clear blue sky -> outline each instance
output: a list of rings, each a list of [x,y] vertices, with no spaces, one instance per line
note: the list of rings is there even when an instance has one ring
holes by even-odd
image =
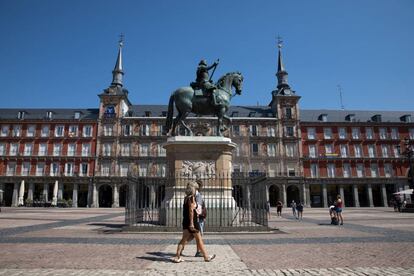
[[[96,108],[99,102],[97,95],[110,84],[117,51],[117,43],[120,32],[125,34],[124,60],[124,86],[130,91],[130,99],[133,104],[167,104],[170,93],[178,87],[187,85],[194,79],[196,66],[202,57],[211,62],[220,57],[220,64],[215,74],[214,79],[230,71],[240,70],[245,78],[243,95],[234,98],[232,105],[267,105],[276,86],[277,51],[276,36],[281,35],[284,41],[283,55],[291,87],[302,97],[300,107],[306,109],[340,109],[338,83],[342,87],[345,109],[382,110],[414,110],[414,0],[387,1],[383,0],[314,1],[252,1],[230,0],[180,1],[156,0],[150,1],[76,0],[46,1],[0,0],[0,82],[0,108],[35,108],[39,107]]]

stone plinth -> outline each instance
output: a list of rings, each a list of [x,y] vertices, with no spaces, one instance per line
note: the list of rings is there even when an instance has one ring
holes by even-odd
[[[203,182],[203,188],[202,192],[208,211],[208,217],[206,226],[211,227],[231,226],[233,219],[233,210],[236,209],[236,203],[232,196],[231,170],[232,166],[232,152],[236,145],[228,138],[223,137],[189,136],[178,136],[169,138],[164,146],[166,150],[168,174],[170,178],[170,182],[166,190],[163,212],[164,221],[167,226],[181,222],[182,216],[182,207],[186,185],[192,179],[200,178]]]

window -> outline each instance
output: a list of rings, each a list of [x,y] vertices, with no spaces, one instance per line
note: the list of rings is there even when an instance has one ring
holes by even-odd
[[[343,166],[343,177],[347,178],[350,177],[351,177],[351,168],[349,163],[344,163]]]
[[[341,157],[348,157],[348,146],[343,144],[344,145],[340,145]]]
[[[294,137],[294,127],[290,126],[286,126],[286,137]]]
[[[311,178],[317,178],[319,174],[318,173],[318,164],[311,164],[310,167]]]
[[[34,137],[35,135],[35,125],[29,125],[27,128],[26,136],[29,137]]]
[[[50,176],[58,176],[59,174],[59,164],[57,163],[51,163],[50,168]]]
[[[375,156],[375,145],[368,145],[368,154],[370,158],[374,158]]]
[[[76,145],[74,144],[68,144],[67,155],[68,156],[73,156],[75,155]]]
[[[104,144],[103,145],[103,156],[111,156],[112,146],[112,144],[106,143]]]
[[[384,169],[385,177],[392,177],[393,173],[393,169],[391,164],[389,163],[385,163],[384,165]]]
[[[123,177],[127,176],[128,172],[129,164],[127,163],[121,163],[120,166],[120,176],[124,176]]]
[[[141,135],[144,136],[149,136],[150,134],[150,126],[148,125],[141,125]]]
[[[147,164],[145,163],[140,163],[139,166],[139,176],[147,176]]]
[[[232,128],[233,132],[233,136],[239,136],[240,134],[240,126],[238,125],[233,125]]]
[[[24,149],[24,156],[31,156],[32,154],[33,145],[30,143],[31,144],[27,143],[29,144],[25,144]]]
[[[316,139],[316,132],[315,128],[311,127],[307,128],[307,133],[308,139]]]
[[[360,128],[356,127],[353,127],[352,130],[352,139],[360,139]]]
[[[400,155],[400,151],[397,145],[393,145],[393,149],[394,157],[398,158]]]
[[[121,144],[121,156],[130,156],[131,150],[131,144],[127,143],[123,143],[125,144]]]
[[[389,157],[389,154],[388,145],[381,145],[381,147],[382,157],[387,158]]]
[[[82,133],[83,137],[92,137],[92,126],[90,125],[86,125],[82,127],[84,128],[83,129]]]
[[[88,167],[89,169],[88,163],[81,163],[80,166],[80,176],[88,176]]]
[[[81,112],[77,111],[74,113],[74,119],[80,119]]]
[[[326,114],[321,114],[318,119],[323,122],[327,122],[328,120],[328,115]]]
[[[354,151],[355,157],[362,157],[362,149],[361,145],[357,144],[359,145],[354,145]]]
[[[46,114],[46,118],[50,120],[53,118],[53,112],[51,111],[47,111]]]
[[[41,137],[47,137],[49,136],[49,132],[50,128],[49,125],[43,125],[41,129]]]
[[[315,145],[309,145],[309,157],[314,158],[318,157],[317,156],[317,149]]]
[[[158,156],[162,156],[162,157],[166,156],[166,150],[163,146],[162,144],[158,144],[157,147],[157,154]]]
[[[275,135],[275,127],[271,126],[268,126],[267,131],[268,137],[275,137],[276,133]]]
[[[16,163],[14,162],[9,162],[7,165],[6,174],[7,176],[11,176],[15,175],[16,171]]]
[[[18,144],[16,143],[12,143],[11,145],[10,143],[10,147],[9,154],[11,156],[16,156],[18,153]]]
[[[113,125],[104,125],[103,128],[104,128],[103,130],[104,132],[104,136],[113,136]]]
[[[396,140],[400,139],[399,138],[398,128],[391,128],[391,139]]]
[[[258,135],[257,126],[255,125],[250,125],[250,136],[256,136]]]
[[[326,144],[325,147],[325,151],[327,155],[332,154],[333,154],[333,145],[331,144]]]
[[[258,148],[259,148],[257,143],[253,143],[252,145],[251,143],[251,150],[252,156],[257,156],[259,155],[259,151]]]
[[[82,144],[82,154],[81,152],[82,156],[86,157],[84,156],[90,156],[90,151],[91,153],[90,148],[91,148],[89,143],[84,143],[86,144]]]
[[[12,131],[12,136],[15,137],[20,137],[21,135],[21,126],[19,125],[14,125]]]
[[[101,168],[101,175],[104,176],[109,176],[110,174],[110,168],[111,164],[109,163],[102,163]]]
[[[3,137],[7,137],[9,134],[9,125],[2,125],[1,130],[0,136]]]
[[[364,168],[363,164],[360,164],[360,163],[356,165],[357,175],[357,177],[364,177]]]
[[[62,125],[57,125],[55,128],[55,137],[63,137],[64,135],[64,126]]]
[[[126,136],[131,136],[132,134],[132,126],[128,124],[126,125],[124,125],[123,128],[123,135]]]
[[[22,165],[21,175],[24,176],[28,176],[30,173],[30,162],[24,162]]]
[[[339,135],[339,139],[346,139],[346,128],[341,127],[341,128],[338,129]]]
[[[36,167],[36,176],[43,176],[44,174],[45,164],[43,163],[38,163]]]
[[[335,164],[329,163],[327,165],[327,175],[330,179],[331,178],[335,177]]]
[[[292,119],[292,109],[290,107],[286,107],[285,110],[286,119]]]
[[[25,113],[27,112],[23,111],[19,111],[17,117],[18,119],[23,120],[25,117]]]
[[[412,141],[414,138],[414,128],[410,128],[409,131],[409,137]]]
[[[373,136],[373,129],[370,127],[366,127],[368,128],[365,128],[366,139],[371,139],[375,138]]]
[[[43,143],[41,144],[39,144],[38,156],[43,156],[47,155],[47,144]]]
[[[54,144],[53,151],[53,156],[57,156],[61,155],[61,151],[62,147],[61,144]]]
[[[288,167],[288,176],[292,177],[296,176],[295,169],[295,168]]]
[[[2,156],[6,154],[6,144],[2,143],[0,143],[0,156]]]
[[[324,128],[324,138],[327,139],[332,139],[332,129],[330,128]]]
[[[371,172],[371,177],[378,177],[378,165],[376,164],[371,164],[370,168]]]
[[[65,166],[65,176],[71,176],[73,175],[74,167],[73,163],[66,163]]]
[[[160,173],[161,175],[159,176],[164,177],[166,176],[166,164],[160,164]]]
[[[286,156],[289,157],[294,157],[295,155],[296,150],[294,149],[296,149],[296,145],[294,144],[286,144]]]
[[[147,144],[141,144],[140,147],[140,156],[148,156],[149,154],[149,145]]]
[[[276,145],[273,143],[269,143],[267,146],[267,153],[269,157],[275,157],[276,155]]]
[[[78,135],[78,126],[76,125],[70,125],[69,128],[69,137],[77,137]]]
[[[379,128],[379,133],[380,139],[387,139],[387,129],[385,128]]]

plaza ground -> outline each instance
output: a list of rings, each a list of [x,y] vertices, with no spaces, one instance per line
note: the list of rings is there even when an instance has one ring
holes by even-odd
[[[202,258],[193,257],[195,252],[194,242],[189,245],[184,252],[184,262],[177,264],[171,262],[181,233],[125,233],[120,231],[124,221],[124,209],[91,209],[27,208],[2,208],[0,215],[0,275],[177,275],[188,275],[192,273],[201,273],[208,275],[414,275],[414,214],[394,212],[392,208],[347,208],[344,212],[345,222],[343,226],[331,226],[327,209],[305,208],[303,222],[292,217],[289,207],[284,209],[282,218],[276,217],[276,210],[272,210],[270,226],[280,230],[267,233],[206,233],[205,240],[209,254],[216,254],[217,258],[211,263],[205,263]]]

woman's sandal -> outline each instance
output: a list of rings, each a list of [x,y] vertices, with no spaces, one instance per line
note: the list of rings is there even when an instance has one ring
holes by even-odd
[[[171,260],[175,263],[180,263],[184,261],[184,259],[180,258],[176,259],[178,258],[174,258]]]
[[[210,262],[217,256],[214,254],[208,257],[208,259],[203,260],[206,262]]]

